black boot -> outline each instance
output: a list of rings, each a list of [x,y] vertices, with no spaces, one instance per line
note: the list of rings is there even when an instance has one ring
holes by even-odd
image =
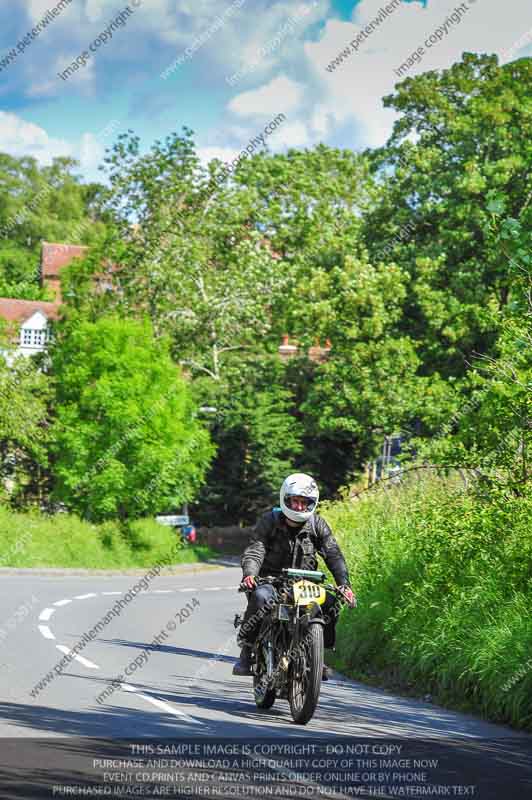
[[[232,674],[234,675],[245,676],[252,675],[251,664],[251,647],[248,645],[244,645],[241,650],[239,659],[233,666]]]

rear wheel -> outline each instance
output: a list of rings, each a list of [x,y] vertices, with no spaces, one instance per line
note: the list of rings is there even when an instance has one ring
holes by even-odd
[[[323,628],[321,624],[312,624],[301,642],[301,650],[293,660],[291,667],[288,696],[293,720],[299,724],[305,724],[312,718],[318,702],[321,685],[323,666]]]

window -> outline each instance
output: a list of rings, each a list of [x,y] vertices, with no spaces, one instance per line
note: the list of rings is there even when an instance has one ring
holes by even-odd
[[[23,328],[21,334],[21,345],[26,346],[41,347],[45,345],[48,338],[46,329],[37,329]]]

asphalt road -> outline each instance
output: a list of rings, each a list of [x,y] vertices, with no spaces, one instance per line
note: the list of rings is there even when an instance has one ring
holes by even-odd
[[[447,752],[455,786],[477,786],[475,791],[439,793],[444,796],[507,797],[532,797],[532,737],[421,701],[394,696],[336,675],[323,685],[318,709],[312,721],[304,727],[293,724],[287,701],[278,700],[270,711],[259,711],[254,705],[250,678],[232,677],[231,670],[238,653],[232,618],[245,607],[245,598],[236,591],[241,572],[237,566],[227,564],[217,568],[156,577],[112,618],[62,671],[53,669],[141,577],[129,575],[50,575],[1,571],[0,605],[4,631],[0,659],[0,798],[65,796],[69,793],[30,794],[24,779],[39,782],[59,751],[65,768],[65,754],[87,757],[87,745],[74,747],[80,737],[97,737],[102,743],[165,740],[212,742],[222,740],[245,743],[272,742],[329,746],[330,763],[319,768],[335,769],[333,744],[350,740],[403,748],[398,750],[361,749],[369,761],[350,765],[349,769],[385,769],[380,762],[371,765],[369,756],[406,757],[408,748],[425,746],[426,754],[437,752],[440,772]],[[422,780],[423,784],[447,786],[441,773]],[[38,772],[34,768],[44,748],[50,748]],[[105,700],[100,694],[116,679]],[[54,677],[45,685],[39,684],[48,673]],[[471,754],[471,775],[464,765]],[[389,794],[360,794],[360,796],[393,796]],[[498,782],[510,790],[503,794]]]

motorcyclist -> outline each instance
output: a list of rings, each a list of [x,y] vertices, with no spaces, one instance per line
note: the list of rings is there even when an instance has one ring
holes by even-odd
[[[322,557],[351,607],[357,604],[350,584],[347,566],[344,557],[326,521],[316,513],[319,497],[318,486],[311,476],[301,473],[296,473],[285,478],[280,491],[280,508],[275,508],[259,518],[250,542],[241,558],[243,577],[242,583],[249,589],[248,604],[240,630],[238,642],[241,647],[240,657],[233,667],[233,675],[252,675],[250,660],[251,650],[259,631],[262,618],[275,598],[275,591],[271,584],[256,586],[255,576],[280,575],[281,569],[286,567],[315,570],[317,566],[316,553]],[[328,594],[322,609],[327,622],[324,628],[324,648],[334,648],[338,606],[336,598]],[[324,666],[323,679],[328,680],[328,669]]]

